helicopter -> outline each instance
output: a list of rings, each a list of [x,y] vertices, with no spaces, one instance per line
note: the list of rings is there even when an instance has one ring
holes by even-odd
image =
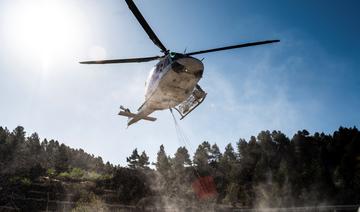
[[[127,127],[141,120],[155,121],[157,119],[148,115],[155,111],[174,108],[181,116],[180,120],[184,118],[203,102],[207,94],[198,84],[203,75],[204,69],[204,65],[201,60],[197,59],[193,55],[203,54],[213,52],[246,47],[278,42],[281,40],[269,40],[246,43],[204,50],[185,53],[174,52],[165,47],[149,25],[135,4],[132,0],[124,0],[135,17],[154,44],[160,49],[162,55],[158,56],[121,59],[86,61],[80,62],[82,64],[100,64],[123,63],[132,63],[147,62],[157,60],[159,61],[151,70],[146,81],[145,88],[145,102],[138,108],[137,113],[133,113],[127,108],[120,106],[120,111],[118,115],[128,117]]]

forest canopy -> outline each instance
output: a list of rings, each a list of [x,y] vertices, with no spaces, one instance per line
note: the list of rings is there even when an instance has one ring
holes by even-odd
[[[138,204],[154,197],[163,197],[180,200],[184,202],[202,201],[237,206],[247,206],[252,207],[262,204],[268,207],[280,207],[310,205],[315,205],[320,203],[337,204],[358,204],[360,197],[360,133],[356,127],[350,128],[341,127],[331,135],[320,133],[310,134],[307,130],[298,131],[291,139],[279,131],[263,131],[247,140],[241,139],[234,145],[230,142],[222,152],[217,144],[212,144],[206,141],[202,142],[197,148],[192,157],[185,146],[179,147],[173,156],[167,155],[165,145],[160,145],[156,160],[150,168],[149,158],[145,151],[133,150],[126,159],[128,167],[115,166],[80,149],[74,149],[54,140],[40,139],[36,132],[27,137],[23,127],[18,126],[11,132],[6,128],[0,127],[0,203],[6,202],[7,192],[14,190],[15,186],[22,186],[38,182],[40,178],[46,177],[66,181],[91,181],[96,183],[92,192],[100,197],[105,194],[101,190],[113,190],[115,197],[110,202],[129,204]]]

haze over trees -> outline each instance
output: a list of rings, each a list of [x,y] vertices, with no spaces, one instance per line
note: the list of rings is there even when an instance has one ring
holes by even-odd
[[[360,133],[357,128],[345,128],[341,127],[331,135],[320,133],[310,134],[305,130],[299,131],[290,139],[279,131],[263,131],[247,140],[241,139],[235,144],[228,143],[223,151],[216,145],[205,141],[200,144],[192,157],[186,147],[179,147],[173,156],[167,155],[165,145],[160,146],[156,159],[151,167],[149,158],[145,151],[134,150],[126,159],[128,167],[114,166],[108,162],[104,163],[101,157],[96,157],[85,152],[81,149],[73,149],[54,140],[40,140],[38,135],[34,133],[27,137],[23,127],[19,126],[11,132],[6,128],[0,127],[0,200],[1,205],[7,204],[9,192],[24,193],[37,183],[41,183],[44,177],[49,181],[48,185],[66,181],[77,182],[90,181],[96,183],[91,187],[84,188],[107,203],[120,203],[130,205],[150,205],[157,201],[165,204],[164,197],[167,201],[174,200],[179,204],[189,205],[189,202],[222,204],[255,207],[261,206],[272,207],[280,207],[326,204],[358,204],[360,199]],[[104,191],[112,191],[112,198]],[[76,201],[84,197],[80,196],[71,200]]]

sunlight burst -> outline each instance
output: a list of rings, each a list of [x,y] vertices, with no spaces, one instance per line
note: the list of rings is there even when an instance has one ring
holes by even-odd
[[[5,27],[7,30],[8,39],[13,47],[17,47],[16,49],[21,51],[20,54],[27,54],[24,56],[41,60],[43,69],[46,69],[54,59],[63,58],[72,50],[81,37],[78,12],[68,5],[63,4],[67,1],[45,0],[38,0],[29,2],[25,1],[17,1],[11,4],[5,17]]]

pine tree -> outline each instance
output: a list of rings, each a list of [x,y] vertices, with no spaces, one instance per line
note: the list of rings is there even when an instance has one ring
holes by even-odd
[[[212,145],[210,151],[209,159],[210,161],[210,165],[214,168],[216,168],[218,165],[222,157],[222,155],[219,148],[216,143]]]
[[[139,156],[137,148],[135,148],[132,153],[131,156],[127,157],[126,159],[128,163],[129,168],[135,169],[139,167],[139,162],[140,156]]]
[[[179,147],[176,152],[175,155],[173,162],[173,165],[175,169],[182,169],[186,166],[192,165],[191,164],[190,156],[186,147]]]
[[[235,162],[236,160],[236,155],[234,151],[234,148],[233,148],[231,143],[229,143],[225,148],[225,150],[223,156],[223,160],[230,162]]]
[[[145,152],[146,151],[143,151],[139,158],[138,165],[139,168],[148,168],[149,163],[150,165],[149,158]]]
[[[58,151],[56,156],[55,159],[55,168],[58,173],[68,171],[69,167],[69,160],[68,147],[63,144],[61,144]]]
[[[157,162],[155,164],[157,171],[163,175],[166,175],[170,168],[170,165],[169,160],[165,152],[163,144],[162,146],[161,144],[159,152],[157,154]]]
[[[209,163],[210,153],[210,144],[206,141],[205,141],[200,145],[199,145],[194,155],[193,160],[194,165],[195,165],[200,172],[205,173],[209,173],[210,171]]]

